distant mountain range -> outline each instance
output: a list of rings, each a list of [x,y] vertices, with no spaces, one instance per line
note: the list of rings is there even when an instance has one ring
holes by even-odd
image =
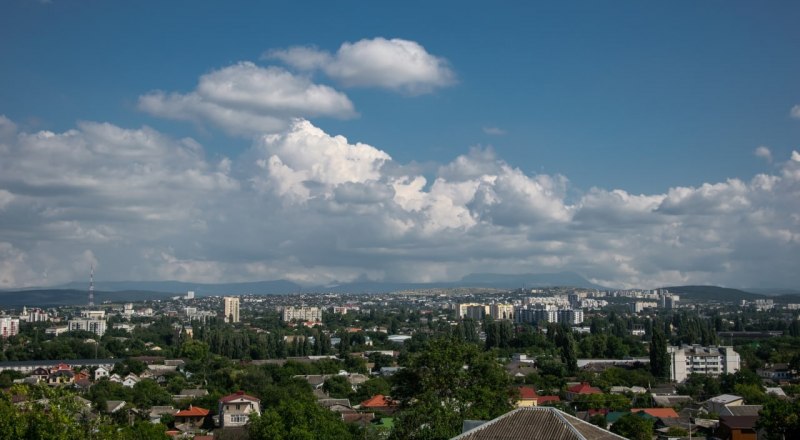
[[[303,286],[287,280],[212,284],[171,281],[131,281],[109,282],[99,281],[95,283],[95,302],[111,301],[115,302],[163,299],[193,291],[197,296],[258,294],[265,295],[304,293],[388,293],[409,290],[468,287],[509,289],[547,287],[572,287],[605,290],[609,288],[592,283],[574,272],[560,272],[539,274],[507,274],[481,273],[471,274],[458,281],[434,283],[400,283],[369,281],[361,281],[321,286]],[[81,305],[87,303],[88,287],[87,282],[73,282],[62,286],[14,291],[0,291],[0,307]],[[778,302],[800,302],[800,291],[781,289],[761,289],[757,292],[712,286],[674,286],[666,288],[685,297],[700,300],[710,300],[722,298],[734,301],[770,298]]]

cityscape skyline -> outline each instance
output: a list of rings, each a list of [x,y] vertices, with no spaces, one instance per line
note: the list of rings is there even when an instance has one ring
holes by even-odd
[[[458,3],[461,14],[452,15],[454,3],[410,4],[406,10],[319,4],[313,17],[301,14],[304,6],[240,3],[241,8],[164,6],[150,1],[133,5],[18,1],[0,6],[0,54],[6,62],[0,74],[0,289],[59,285],[85,279],[90,269],[106,281],[181,281],[205,283],[287,280],[307,286],[364,280],[419,283],[453,281],[474,273],[508,274],[574,272],[594,283],[619,289],[694,284],[748,287],[798,288],[800,256],[800,60],[795,55],[800,7],[790,4],[767,9],[745,2],[646,6],[631,2],[600,6],[584,2],[492,8],[478,3]]]

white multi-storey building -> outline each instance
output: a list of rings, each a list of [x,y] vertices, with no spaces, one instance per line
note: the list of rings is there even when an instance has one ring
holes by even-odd
[[[475,303],[463,303],[458,305],[458,318],[469,318],[477,320],[481,320],[486,315],[490,314],[489,306],[481,304]]]
[[[318,307],[284,307],[282,315],[283,321],[287,322],[295,320],[300,321],[322,321],[322,310]]]
[[[49,316],[46,311],[36,308],[31,309],[27,309],[27,307],[23,307],[22,313],[20,315],[18,320],[25,322],[44,322],[49,321]]]
[[[652,308],[653,309],[657,308],[659,304],[657,302],[645,301],[636,301],[630,305],[632,313],[640,313],[646,309]]]
[[[239,297],[224,297],[224,317],[226,322],[236,323],[240,322],[239,315]]]
[[[553,305],[545,305],[547,306],[534,308],[525,306],[515,308],[515,322],[522,323],[565,323],[572,326],[581,324],[584,320],[584,310],[578,309],[560,308]]]
[[[0,317],[0,337],[5,338],[17,335],[19,331],[19,319],[10,317]]]
[[[104,319],[105,317],[105,311],[103,310],[85,310],[81,311],[81,317],[91,319]]]
[[[566,323],[570,325],[578,325],[584,322],[584,314],[583,310],[579,309],[563,309],[558,311],[558,323]]]
[[[671,379],[676,382],[682,382],[691,374],[700,374],[712,376],[718,376],[724,373],[733,373],[740,370],[740,355],[728,346],[712,346],[706,347],[698,345],[685,346],[679,347],[668,347],[671,364]]]
[[[491,317],[496,320],[513,320],[514,312],[514,306],[511,304],[492,304],[489,308]]]
[[[80,318],[78,319],[73,319],[68,321],[68,331],[74,331],[78,330],[92,332],[99,336],[103,336],[107,328],[107,322],[103,319]]]

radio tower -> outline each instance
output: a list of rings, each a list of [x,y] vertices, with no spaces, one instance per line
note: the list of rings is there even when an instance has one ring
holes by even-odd
[[[93,266],[92,264],[90,271],[90,282],[88,296],[88,306],[93,308],[94,304],[94,293],[93,272]]]

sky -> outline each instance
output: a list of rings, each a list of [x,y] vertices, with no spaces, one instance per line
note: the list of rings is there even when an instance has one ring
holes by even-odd
[[[623,288],[649,288],[684,284],[800,288],[800,25],[800,3],[786,1],[564,2],[346,2],[6,0],[0,10],[0,288],[46,286],[87,279],[93,265],[98,281],[165,280],[224,282],[284,279],[311,286],[358,280],[425,282],[457,280],[471,273],[526,273],[575,272],[598,284]]]

